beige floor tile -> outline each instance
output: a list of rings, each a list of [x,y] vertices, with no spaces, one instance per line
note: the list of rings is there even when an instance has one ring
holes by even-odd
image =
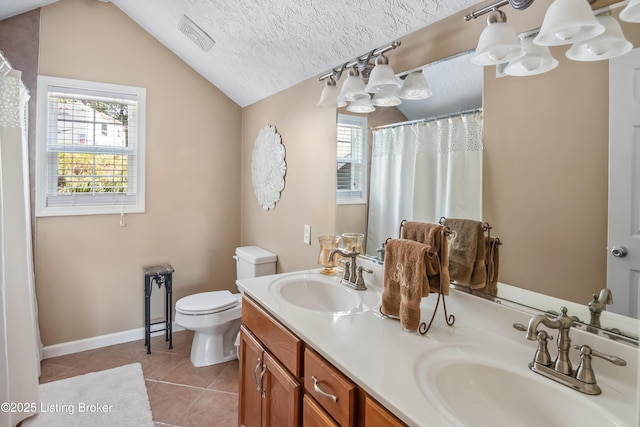
[[[205,389],[159,382],[148,388],[148,392],[150,404],[154,421],[177,425],[178,421],[185,415],[191,406],[203,393]]]
[[[204,388],[208,386],[217,378],[221,375],[227,366],[224,364],[213,365],[202,367],[194,367],[190,359],[186,358],[179,363],[168,370],[165,375],[163,375],[158,379],[165,382],[188,385]]]
[[[212,390],[205,390],[182,417],[178,420],[178,424],[182,427],[201,426],[234,427],[238,426],[238,396],[235,394],[220,392]]]
[[[225,368],[220,375],[216,377],[213,381],[208,387],[208,389],[226,392],[231,393],[238,393],[239,379],[239,364],[237,360],[236,360],[225,363]]]

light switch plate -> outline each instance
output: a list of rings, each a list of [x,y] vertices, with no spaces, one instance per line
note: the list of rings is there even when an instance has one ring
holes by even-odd
[[[304,229],[304,233],[303,242],[306,244],[310,245],[311,243],[311,226],[306,224],[305,223]]]

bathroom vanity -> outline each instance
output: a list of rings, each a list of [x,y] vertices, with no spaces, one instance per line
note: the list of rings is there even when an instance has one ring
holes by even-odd
[[[531,317],[539,313],[524,307],[514,308],[454,290],[446,299],[447,310],[457,318],[452,326],[446,325],[441,303],[432,326],[426,335],[403,332],[398,321],[383,317],[378,310],[382,293],[382,265],[366,265],[375,272],[367,278],[368,290],[357,292],[339,284],[339,278],[321,275],[315,270],[275,275],[237,281],[238,288],[244,292],[240,352],[239,425],[306,426],[489,426],[494,424],[532,426],[637,426],[639,421],[638,348],[611,340],[574,328],[569,332],[573,345],[588,345],[597,350],[626,359],[627,365],[621,368],[594,357],[593,366],[602,394],[595,396],[586,395],[532,372],[529,367],[536,350],[536,342],[526,340],[524,332],[514,328],[513,324],[527,325]],[[430,294],[421,304],[422,319],[428,322],[438,297]],[[575,369],[579,365],[579,351],[572,349],[569,355]],[[552,358],[556,353],[555,342],[549,341]]]

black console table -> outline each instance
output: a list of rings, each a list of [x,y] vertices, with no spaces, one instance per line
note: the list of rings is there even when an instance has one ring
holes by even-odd
[[[173,349],[172,342],[172,274],[174,270],[170,264],[162,264],[147,267],[143,267],[145,278],[145,345],[147,348],[147,354],[151,354],[151,334],[165,331],[165,341],[169,341],[169,349]],[[159,289],[164,284],[166,293],[165,304],[165,320],[151,323],[150,312],[150,301],[153,283],[157,284]],[[163,324],[165,328],[157,329],[152,332],[151,326]]]

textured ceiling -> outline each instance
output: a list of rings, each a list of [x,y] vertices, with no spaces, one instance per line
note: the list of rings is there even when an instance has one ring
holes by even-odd
[[[372,49],[386,44],[407,34],[476,4],[479,0],[134,0],[112,0],[112,3],[208,80],[241,106],[246,106],[332,68]],[[184,13],[217,42],[207,53],[177,29]],[[53,0],[1,0],[0,5],[0,19],[48,3]]]

